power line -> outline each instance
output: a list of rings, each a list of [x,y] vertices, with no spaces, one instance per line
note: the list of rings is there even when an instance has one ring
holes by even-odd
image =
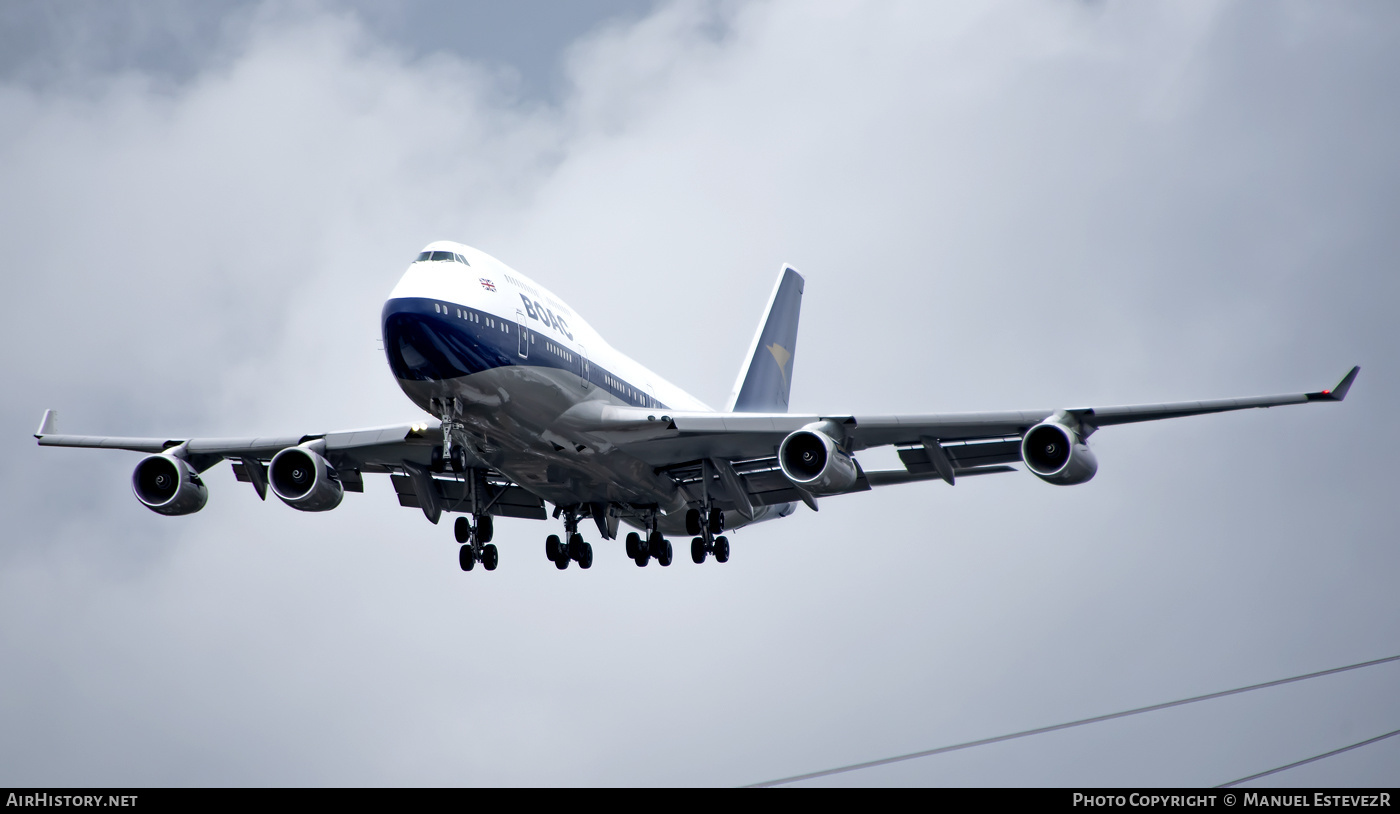
[[[1227,788],[1298,767],[1378,742],[1400,734],[1400,729],[1385,734],[1322,754],[1283,766],[1218,785],[1216,788]]]
[[[1170,708],[1297,682],[1383,664],[1400,660],[1400,653],[1393,656],[1267,682],[1187,698],[1069,722],[886,758],[864,762],[752,784],[747,788],[763,788],[823,777],[997,743]],[[1253,778],[1246,778],[1235,783]],[[1328,756],[1324,755],[1312,760]]]

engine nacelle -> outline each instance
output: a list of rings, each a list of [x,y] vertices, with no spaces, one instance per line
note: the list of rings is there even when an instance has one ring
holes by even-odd
[[[152,511],[169,516],[187,515],[198,511],[206,505],[208,492],[199,475],[186,461],[171,455],[157,454],[145,458],[137,465],[132,478],[133,491],[140,502]]]
[[[336,469],[323,457],[314,450],[304,446],[285,448],[274,456],[269,467],[269,484],[274,494],[288,505],[302,511],[316,512],[334,509],[342,502],[344,489]]]
[[[1033,426],[1022,439],[1021,452],[1023,461],[1031,472],[1047,482],[1059,485],[1072,485],[1084,483],[1092,479],[1097,472],[1097,459],[1075,430],[1052,419]]]
[[[811,494],[818,495],[842,492],[854,485],[859,475],[854,460],[840,449],[836,441],[822,429],[823,424],[817,423],[791,433],[783,441],[779,449],[778,458],[781,471],[791,482]]]

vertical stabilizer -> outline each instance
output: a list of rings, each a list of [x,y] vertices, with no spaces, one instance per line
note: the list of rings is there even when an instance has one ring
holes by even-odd
[[[727,412],[787,412],[801,303],[805,280],[795,269],[785,265],[779,275],[758,330],[751,345],[729,401]]]

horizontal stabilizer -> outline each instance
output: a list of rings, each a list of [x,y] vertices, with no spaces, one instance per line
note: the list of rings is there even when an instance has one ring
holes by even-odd
[[[53,434],[56,430],[56,410],[48,409],[44,413],[39,427],[35,434],[35,438],[40,438],[46,435]]]

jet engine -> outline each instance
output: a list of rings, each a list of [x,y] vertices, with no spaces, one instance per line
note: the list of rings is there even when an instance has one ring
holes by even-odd
[[[302,511],[317,512],[336,508],[343,499],[344,489],[337,470],[316,451],[306,446],[285,448],[274,456],[269,467],[269,483],[274,493],[289,506]]]
[[[137,465],[132,478],[133,491],[140,502],[152,511],[169,516],[187,515],[198,511],[206,505],[208,493],[197,472],[185,461],[172,455],[158,454],[145,458]]]
[[[858,477],[858,471],[852,458],[841,450],[835,440],[825,430],[830,429],[824,423],[818,422],[789,434],[780,445],[778,457],[781,470],[788,479],[803,490],[815,495],[839,493],[854,485]]]
[[[1054,420],[1049,419],[1031,428],[1023,437],[1021,447],[1022,459],[1031,472],[1047,482],[1059,485],[1072,485],[1084,483],[1093,478],[1097,470],[1096,457],[1081,438],[1076,430]]]

